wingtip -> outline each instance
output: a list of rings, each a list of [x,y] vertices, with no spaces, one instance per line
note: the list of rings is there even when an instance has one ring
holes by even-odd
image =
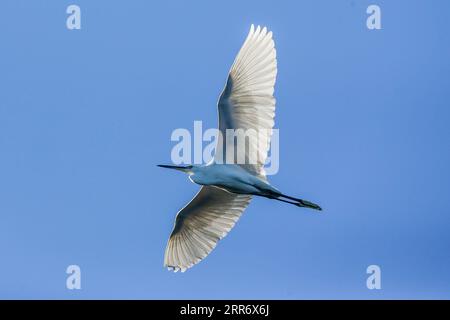
[[[188,268],[181,266],[182,267],[176,266],[171,266],[166,264],[166,265],[163,266],[166,268],[168,269],[166,270],[176,273],[180,271],[182,273],[186,272],[186,271],[189,267]]]
[[[254,24],[251,24],[250,31],[249,29],[249,34],[253,34],[255,30]]]
[[[255,28],[255,24],[251,24],[250,29],[250,34],[260,34],[264,37],[273,38],[273,33],[268,26],[260,25],[256,25],[256,27]]]

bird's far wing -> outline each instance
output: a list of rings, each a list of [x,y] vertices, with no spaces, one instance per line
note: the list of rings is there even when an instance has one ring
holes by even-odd
[[[251,200],[251,196],[234,194],[215,187],[207,186],[203,186],[194,198],[181,210],[177,214],[174,228],[169,238],[165,253],[164,262],[164,266],[175,271],[181,270],[182,272],[196,264],[208,255],[215,247],[218,241],[224,237],[235,224]]]
[[[218,139],[215,158],[215,162],[228,163],[226,144],[233,143],[234,154],[231,158],[234,163],[240,163],[236,155],[240,146],[235,139],[226,139],[226,129],[242,129],[249,133],[249,138],[256,131],[258,139],[249,139],[248,148],[245,148],[245,163],[244,168],[253,173],[261,176],[265,176],[263,167],[266,160],[274,123],[275,109],[274,87],[276,79],[277,69],[276,51],[272,36],[272,32],[268,32],[266,28],[256,28],[252,25],[249,33],[230,70],[226,85],[219,99],[218,105],[219,117],[219,129],[223,139]]]

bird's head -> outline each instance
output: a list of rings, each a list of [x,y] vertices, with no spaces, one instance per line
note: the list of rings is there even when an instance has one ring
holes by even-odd
[[[192,165],[156,165],[159,167],[173,169],[184,172],[190,175],[194,172],[193,171],[194,166]]]

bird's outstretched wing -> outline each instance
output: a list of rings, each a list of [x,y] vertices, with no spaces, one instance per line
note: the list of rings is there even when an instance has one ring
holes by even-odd
[[[226,85],[219,99],[218,105],[219,117],[219,129],[222,136],[218,141],[215,158],[216,163],[227,163],[227,149],[226,145],[232,143],[234,162],[240,164],[236,156],[238,152],[245,152],[245,161],[244,168],[254,174],[265,176],[263,167],[266,160],[274,123],[275,109],[274,87],[276,79],[277,69],[276,51],[272,36],[272,32],[268,32],[266,28],[256,28],[252,25],[249,33],[230,70]],[[249,139],[248,148],[238,150],[239,145],[235,139],[227,139],[226,129],[242,129],[249,133],[249,138],[256,131],[258,139]]]
[[[207,186],[203,186],[194,198],[181,210],[177,214],[174,228],[169,238],[165,253],[164,262],[164,266],[175,271],[179,270],[184,271],[200,261],[208,255],[215,247],[218,241],[224,237],[235,224],[251,200],[251,196],[234,194],[215,187]]]

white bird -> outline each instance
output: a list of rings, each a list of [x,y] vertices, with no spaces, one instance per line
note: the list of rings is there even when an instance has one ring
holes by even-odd
[[[277,71],[276,52],[271,32],[259,26],[255,29],[253,25],[232,66],[224,89],[218,101],[219,123],[219,136],[226,137],[226,129],[252,129],[257,130],[264,129],[270,132],[255,145],[244,150],[246,160],[243,164],[223,162],[227,148],[225,144],[233,143],[234,157],[239,151],[234,140],[224,142],[219,138],[214,159],[206,165],[199,166],[189,165],[184,166],[158,165],[161,167],[174,169],[187,173],[191,181],[202,186],[196,196],[177,214],[174,227],[167,244],[164,260],[164,266],[175,271],[185,271],[206,257],[235,224],[251,200],[252,196],[260,196],[293,204],[297,206],[321,210],[320,206],[308,201],[285,195],[269,184],[265,175],[264,166],[270,144],[270,137],[274,123],[275,107],[275,99],[273,95]],[[257,160],[253,163],[247,161],[252,157]]]

